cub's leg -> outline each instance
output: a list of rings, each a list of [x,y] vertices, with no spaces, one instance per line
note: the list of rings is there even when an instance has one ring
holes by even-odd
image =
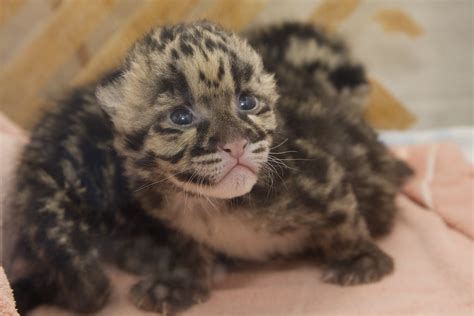
[[[394,223],[394,219],[397,212],[397,207],[395,201],[397,189],[387,181],[381,175],[371,175],[361,181],[358,185],[354,187],[354,192],[357,198],[358,209],[363,218],[372,237],[376,238],[387,234],[391,229]]]
[[[309,212],[306,219],[311,221],[311,233],[310,246],[323,254],[328,265],[323,279],[328,282],[346,285],[372,282],[378,280],[393,270],[394,265],[392,259],[375,245],[371,238],[352,187],[345,170],[341,167],[335,159],[308,142],[299,140],[297,149],[301,152],[306,153],[308,159],[295,160],[299,170],[305,170],[305,174],[299,174],[295,179],[294,185],[296,189],[295,196]]]
[[[146,274],[142,280],[135,284],[130,291],[130,298],[137,307],[145,310],[158,312],[166,314],[174,314],[193,305],[204,301],[209,297],[213,257],[210,251],[197,243],[183,236],[176,234],[168,244],[168,251],[164,251],[164,247],[154,250],[150,248],[150,252],[167,254],[167,258],[159,258],[155,267],[155,271],[151,271],[147,267]]]
[[[359,212],[356,200],[349,185],[341,191],[342,195],[335,194],[333,203],[330,203],[322,225],[313,230],[313,244],[317,245],[317,249],[322,250],[327,266],[323,278],[326,282],[335,283],[343,285],[351,285],[374,282],[379,280],[385,275],[393,271],[394,265],[393,260],[386,254],[372,241],[366,224]]]
[[[370,165],[370,172],[367,167],[355,165],[354,166],[351,182],[353,191],[357,198],[358,208],[366,223],[372,237],[379,237],[388,233],[392,228],[397,211],[396,196],[404,182],[413,174],[412,169],[404,162],[399,160],[392,156],[382,144],[374,141],[370,146],[365,158],[365,166]]]
[[[30,201],[24,203],[26,223],[22,230],[20,239],[23,245],[22,253],[29,266],[33,267],[35,271],[31,274],[22,277],[13,283],[14,293],[20,312],[24,313],[37,305],[45,303],[55,304],[80,313],[90,313],[99,310],[106,302],[109,295],[109,282],[99,263],[95,249],[91,247],[89,227],[78,218],[79,211],[67,197],[67,195],[57,191],[54,195],[32,196]]]

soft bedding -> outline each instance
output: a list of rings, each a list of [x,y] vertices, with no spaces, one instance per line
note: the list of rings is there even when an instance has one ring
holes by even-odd
[[[464,126],[459,126],[455,127],[420,130],[398,131],[384,131],[380,133],[380,139],[390,146],[397,146],[418,145],[431,143],[448,142],[456,144],[461,150],[466,160],[470,161],[472,164],[474,161],[474,127]]]

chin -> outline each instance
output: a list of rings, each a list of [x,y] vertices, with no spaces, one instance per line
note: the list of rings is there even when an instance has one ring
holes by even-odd
[[[237,166],[232,170],[223,178],[215,184],[208,186],[200,186],[193,184],[184,184],[171,178],[171,181],[180,188],[186,191],[210,197],[224,199],[229,199],[244,195],[244,194],[249,193],[257,181],[257,176],[254,172],[247,168],[242,166]]]

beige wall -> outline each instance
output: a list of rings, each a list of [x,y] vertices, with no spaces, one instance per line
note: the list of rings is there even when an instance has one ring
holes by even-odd
[[[347,36],[355,50],[357,57],[368,63],[371,76],[374,83],[372,97],[367,113],[374,126],[384,128],[406,128],[413,122],[413,116],[402,107],[397,99],[404,93],[396,83],[386,79],[386,72],[378,65],[373,65],[377,56],[368,58],[366,52],[372,46],[358,39],[373,35],[376,42],[384,47],[391,43],[395,50],[407,45],[409,55],[424,36],[426,28],[413,18],[412,8],[403,1],[352,0],[150,0],[0,0],[0,109],[23,126],[31,126],[50,99],[61,95],[66,89],[92,80],[119,61],[131,43],[153,25],[207,18],[235,30],[254,24],[288,20],[308,21],[324,25]],[[432,0],[432,4],[444,1]],[[410,81],[410,72],[405,78]],[[398,97],[393,98],[393,89]],[[380,84],[380,78],[384,79],[384,84]],[[417,111],[408,105],[413,112]],[[463,2],[469,4],[469,0]]]

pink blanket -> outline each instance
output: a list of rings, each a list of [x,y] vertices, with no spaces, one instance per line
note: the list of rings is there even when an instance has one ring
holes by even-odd
[[[226,273],[217,280],[210,300],[187,311],[184,315],[408,315],[474,315],[473,275],[474,259],[473,187],[474,181],[473,166],[465,161],[457,147],[448,143],[442,143],[394,149],[396,153],[408,161],[417,170],[417,177],[407,185],[405,191],[398,199],[400,211],[394,231],[380,242],[381,247],[394,257],[396,264],[395,272],[378,283],[345,288],[323,283],[320,279],[321,270],[310,262],[276,263],[246,271]],[[0,167],[2,199],[7,188],[15,158],[24,141],[19,130],[12,125],[7,128],[0,115],[0,136],[2,156]],[[128,287],[135,281],[135,277],[110,268],[109,273],[116,287],[109,304],[99,315],[151,315],[135,309],[126,299]],[[12,302],[8,300],[8,294],[0,293],[0,314],[13,315]],[[33,315],[71,315],[56,308],[43,306],[34,311]],[[0,292],[6,285],[0,276]],[[6,245],[8,250],[8,240],[3,240]]]

